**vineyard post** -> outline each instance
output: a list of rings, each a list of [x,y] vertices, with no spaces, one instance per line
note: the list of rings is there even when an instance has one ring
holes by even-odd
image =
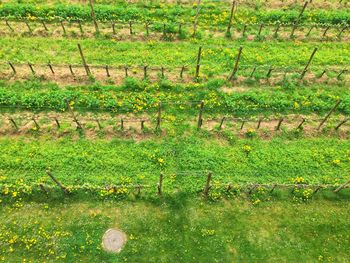
[[[250,78],[252,78],[257,68],[257,66],[254,66],[254,67],[250,75]]]
[[[346,72],[348,71],[346,69],[342,69],[344,70],[340,70],[342,71],[338,74],[337,79],[339,80],[342,75]]]
[[[24,22],[26,25],[28,29],[30,34],[34,33],[33,32],[27,20],[24,20]]]
[[[158,104],[157,120],[157,123],[156,130],[161,129],[161,109],[162,105],[160,101]]]
[[[116,33],[115,26],[115,22],[112,22],[112,32],[114,36]]]
[[[212,177],[212,172],[209,172],[207,176],[207,178],[205,186],[203,192],[205,198],[208,198],[210,189],[211,189],[211,183],[210,185]]]
[[[45,192],[43,193],[48,194],[48,192],[45,187],[41,182],[39,185],[39,186],[42,192]]]
[[[180,77],[182,80],[184,71],[185,70],[185,66],[182,66],[180,73]]]
[[[346,118],[340,122],[335,128],[335,130],[337,130],[348,121],[349,121],[349,118]]]
[[[227,117],[223,117],[221,120],[219,127],[220,131],[221,130],[224,122],[226,118]]]
[[[182,32],[182,23],[179,23],[178,30],[178,35],[181,36]]]
[[[72,76],[74,76],[74,74],[73,70],[72,65],[69,65],[69,69]]]
[[[144,74],[144,79],[147,79],[147,70],[148,66],[146,64],[143,68]]]
[[[231,33],[232,22],[236,8],[236,0],[233,0],[232,3],[230,15],[229,22],[226,33],[228,37]]]
[[[282,124],[282,123],[284,120],[284,118],[281,118],[278,123],[275,130],[277,131],[281,129],[280,128]]]
[[[313,192],[313,194],[317,194],[316,193],[320,191],[318,190],[320,190],[325,187],[323,185],[319,185]]]
[[[201,101],[199,112],[198,117],[197,128],[200,129],[203,123],[203,118],[202,118],[204,106],[204,101]]]
[[[128,77],[128,66],[126,66],[124,67],[125,73],[125,77]]]
[[[321,78],[326,74],[327,70],[325,68],[319,77],[320,78]]]
[[[350,180],[348,181],[342,185],[340,186],[335,190],[334,189],[334,193],[336,193],[345,188],[349,185],[350,185]]]
[[[163,23],[163,36],[162,36],[164,40],[166,37],[166,25],[167,24]]]
[[[96,118],[96,122],[98,126],[99,130],[102,130],[102,126],[99,120]]]
[[[37,130],[41,129],[40,128],[39,124],[38,123],[34,117],[32,119],[35,125]]]
[[[161,172],[160,175],[159,182],[157,186],[157,193],[160,197],[162,194],[163,178],[164,177],[163,172]]]
[[[82,130],[82,127],[80,123],[77,119],[75,114],[68,100],[66,100],[66,104],[69,111],[73,119],[73,120],[77,125],[77,129]]]
[[[274,37],[277,38],[278,37],[278,33],[280,28],[280,25],[282,24],[278,23],[276,29],[274,33]]]
[[[198,0],[197,5],[196,15],[195,15],[193,27],[193,32],[192,36],[195,37],[197,33],[197,29],[198,19],[200,11],[201,0]]]
[[[43,25],[45,31],[48,31],[48,29],[46,25],[44,20],[42,19],[40,20],[42,25]]]
[[[297,125],[297,130],[300,130],[306,121],[305,117],[304,119],[303,117],[302,120],[298,126]]]
[[[80,43],[78,43],[78,47],[82,61],[84,67],[86,72],[87,76],[90,76],[91,74],[90,70],[86,62],[82,49]]]
[[[246,31],[247,29],[247,25],[245,24],[243,28],[242,34],[242,38],[246,37],[245,36]]]
[[[303,79],[312,61],[314,56],[318,49],[316,48],[318,47],[315,47],[311,55],[307,64],[301,74],[300,79]]]
[[[110,74],[108,65],[106,65],[105,68],[107,77],[110,77]]]
[[[268,71],[267,75],[266,76],[268,80],[270,77],[271,77],[273,69],[273,67],[271,66]]]
[[[59,121],[55,116],[54,119],[57,126],[57,129],[61,129],[59,128],[61,127]]]
[[[89,3],[91,11],[91,16],[93,20],[95,28],[96,35],[97,34],[99,34],[99,29],[95,14],[94,7],[94,5],[93,0],[89,0]]]
[[[261,33],[264,25],[262,22],[259,28],[258,35],[259,38],[261,35]]]
[[[60,20],[60,23],[63,31],[63,35],[66,36],[67,35],[66,30],[64,24],[62,20]]]
[[[14,74],[16,74],[17,73],[15,68],[13,64],[9,61],[8,62],[8,63],[10,66]]]
[[[54,75],[55,73],[52,66],[50,60],[48,63],[48,66],[52,74]]]
[[[238,68],[238,67],[240,60],[243,48],[244,47],[240,46],[238,54],[236,58],[235,64],[232,72],[228,79],[230,81],[231,81],[234,79],[236,72],[237,74]]]
[[[261,124],[262,120],[261,118],[258,120],[257,129],[260,129]]]
[[[322,36],[322,38],[325,38],[327,33],[330,28],[330,26],[327,26]]]
[[[124,130],[124,121],[122,117],[120,121],[121,123],[121,130]]]
[[[161,68],[161,77],[162,79],[165,78],[164,70],[165,72],[165,70],[163,66]]]
[[[311,26],[309,30],[305,36],[305,37],[309,37],[311,33],[312,29],[313,31],[314,26]]]
[[[133,29],[132,24],[133,26],[131,19],[129,22],[129,31],[130,35],[133,35]]]
[[[84,31],[80,20],[78,20],[79,29],[81,34],[83,35],[84,33]]]
[[[69,194],[69,190],[56,179],[53,175],[51,171],[47,170],[46,172],[49,177],[54,181],[56,185],[60,187],[62,191],[66,194]]]
[[[340,39],[342,34],[347,28],[347,26],[346,26],[344,27],[340,30],[340,31],[337,36],[338,39]]]
[[[294,23],[292,29],[292,31],[290,37],[292,38],[294,35],[294,31],[295,33],[296,27],[297,27],[302,16],[308,4],[308,1],[306,1],[298,17]]]
[[[5,22],[7,26],[10,30],[12,32],[14,32],[14,30],[11,26],[7,20],[5,20]]]
[[[274,193],[273,192],[277,186],[277,184],[274,184],[271,189],[270,192],[270,193]]]
[[[198,51],[197,60],[196,68],[195,79],[198,79],[199,78],[200,68],[200,64],[202,52],[202,46],[200,46]]]
[[[334,106],[325,117],[321,122],[318,127],[317,130],[319,130],[327,120],[328,120],[330,116],[336,109],[342,101],[343,100],[338,100],[336,104]]]
[[[19,129],[17,124],[13,118],[9,118],[9,120],[13,125],[16,131],[20,130]]]
[[[146,36],[149,36],[149,24],[148,20],[145,24],[146,34]]]
[[[33,75],[35,75],[35,71],[32,64],[29,62],[28,61],[28,65]]]
[[[243,130],[245,124],[245,120],[242,120],[241,127],[240,125],[240,130]]]
[[[144,125],[145,121],[146,120],[141,120],[140,125],[141,123],[141,130],[143,131],[145,127]]]

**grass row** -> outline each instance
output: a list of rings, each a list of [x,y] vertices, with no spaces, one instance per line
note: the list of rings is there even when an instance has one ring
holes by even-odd
[[[111,21],[115,20],[124,21],[134,20],[143,21],[160,21],[168,23],[188,22],[193,21],[197,11],[196,6],[170,5],[154,5],[147,9],[145,5],[138,6],[126,3],[115,5],[95,5],[95,11],[97,19],[101,21]],[[64,4],[54,6],[27,4],[4,4],[0,6],[0,17],[6,18],[23,19],[34,19],[57,20],[61,19],[70,20],[78,20],[91,21],[90,8],[88,4],[84,5]],[[235,21],[242,23],[274,23],[278,22],[287,23],[293,23],[298,17],[302,6],[300,5],[299,9],[277,10],[267,10],[239,8],[235,15]],[[311,9],[306,11],[301,19],[300,23],[345,24],[350,24],[350,16],[346,9],[327,10]],[[219,26],[227,26],[230,15],[230,6],[227,4],[225,8],[215,3],[201,4],[199,23],[204,25]]]
[[[16,82],[14,83],[0,82],[0,104],[2,112],[13,112],[26,109],[34,111],[48,111],[53,110],[58,112],[67,110],[66,100],[74,102],[74,108],[78,111],[97,111],[108,112],[112,114],[123,113],[149,113],[156,112],[159,101],[163,103],[164,114],[181,115],[197,114],[200,101],[204,101],[206,116],[217,115],[246,116],[290,114],[309,114],[316,113],[322,115],[329,111],[339,99],[343,100],[336,112],[348,115],[350,111],[350,90],[343,86],[316,85],[312,86],[294,85],[286,81],[277,87],[261,87],[257,86],[247,87],[242,91],[236,92],[234,87],[231,92],[223,92],[222,89],[225,85],[225,81],[214,80],[204,84],[174,84],[166,80],[162,80],[151,84],[146,81],[140,81],[133,78],[126,78],[121,86],[109,85],[102,85],[97,83],[81,86],[67,86],[63,88],[56,84],[37,81]]]
[[[288,201],[277,201],[252,207],[250,203],[238,200],[210,204],[195,200],[187,200],[179,195],[175,198],[155,203],[132,202],[96,202],[92,201],[72,203],[62,200],[58,203],[18,204],[18,208],[7,206],[0,206],[0,228],[1,232],[0,261],[6,262],[39,261],[65,262],[69,261],[120,262],[126,261],[137,262],[172,262],[176,256],[177,262],[233,262],[240,261],[244,262],[279,261],[297,262],[302,258],[305,262],[324,261],[345,262],[348,254],[349,240],[349,201],[339,201],[315,200],[307,204],[292,203]],[[127,233],[128,239],[126,245],[120,254],[108,254],[102,250],[101,243],[102,234],[109,228],[119,228]]]

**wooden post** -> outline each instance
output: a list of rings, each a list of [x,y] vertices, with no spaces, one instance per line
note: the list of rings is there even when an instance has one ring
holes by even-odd
[[[258,120],[257,129],[260,129],[261,124],[262,120],[261,118]]]
[[[294,23],[292,29],[292,31],[290,37],[292,38],[294,35],[295,30],[298,25],[301,18],[308,4],[308,1],[306,1],[298,17]]]
[[[48,194],[48,192],[43,184],[40,183],[39,186],[42,192],[45,192],[43,193]]]
[[[164,78],[165,76],[164,72],[165,70],[163,66],[161,68],[161,78]]]
[[[334,193],[338,193],[339,191],[343,189],[349,185],[350,185],[350,180],[348,181],[342,185],[340,186],[335,190],[334,189]]]
[[[102,127],[98,119],[96,117],[96,122],[100,131],[101,129],[102,131]]]
[[[129,21],[129,31],[130,35],[134,35],[133,34],[132,21]]]
[[[227,117],[223,117],[221,120],[219,127],[220,131],[221,130],[224,122],[226,118]]]
[[[273,70],[273,67],[271,66],[266,76],[268,79],[270,78]]]
[[[243,48],[244,47],[240,46],[238,54],[236,58],[235,64],[232,72],[228,79],[230,81],[231,81],[234,79],[236,72],[237,74],[238,68],[238,67],[241,56]]]
[[[200,64],[202,52],[202,46],[200,46],[198,51],[197,60],[196,68],[195,79],[198,79],[199,78],[200,68]]]
[[[330,116],[336,109],[342,101],[343,100],[338,100],[334,107],[332,108],[326,116],[321,122],[318,127],[317,130],[319,130],[328,119]]]
[[[54,181],[56,185],[60,187],[62,191],[66,194],[69,194],[69,190],[64,186],[55,178],[51,172],[52,171],[47,170],[46,172],[49,177]]]
[[[63,31],[63,35],[66,36],[67,34],[66,35],[66,30],[62,20],[60,20],[60,23]]]
[[[115,26],[115,22],[112,22],[112,32],[114,36],[116,33]]]
[[[258,35],[259,38],[261,35],[261,34],[264,24],[262,23],[259,28]]]
[[[38,123],[34,117],[32,119],[35,125],[37,130],[41,129],[40,128],[39,124]]]
[[[209,172],[207,178],[207,179],[203,192],[205,198],[208,198],[210,189],[211,187],[211,183],[210,185],[212,177],[212,172]]]
[[[148,20],[145,24],[146,34],[146,36],[149,36],[149,24]]]
[[[78,121],[74,112],[70,105],[69,101],[67,99],[66,101],[67,107],[69,111],[70,112],[74,122],[77,124],[77,129],[82,130],[82,127],[79,121]]]
[[[178,35],[181,35],[182,33],[182,23],[179,23],[178,30]]]
[[[157,186],[157,192],[160,197],[162,194],[163,177],[163,173],[161,171],[160,175],[159,182]]]
[[[197,5],[196,15],[195,15],[193,27],[193,32],[192,36],[195,37],[197,33],[197,29],[198,19],[200,11],[201,0],[198,0]]]
[[[122,117],[120,121],[121,123],[121,130],[125,129],[124,128],[124,121]]]
[[[242,120],[242,121],[241,125],[240,130],[243,130],[245,124],[245,120]]]
[[[148,78],[147,77],[147,70],[148,66],[146,64],[143,68],[144,74],[144,79]]]
[[[330,28],[330,26],[327,26],[322,36],[322,38],[326,37],[326,35],[328,31]]]
[[[69,69],[72,76],[76,75],[74,74],[73,69],[71,65],[69,65]]]
[[[128,67],[126,66],[124,67],[125,73],[125,77],[128,77]]]
[[[281,125],[284,120],[285,119],[281,118],[278,123],[278,125],[277,125],[275,130],[277,131],[280,130]]]
[[[321,185],[319,185],[313,192],[313,194],[317,194],[316,193],[323,188],[325,187]]]
[[[33,33],[31,28],[27,20],[24,20],[24,22],[26,25],[28,29],[30,34],[32,34]]]
[[[109,68],[107,64],[105,67],[107,77],[110,77]]]
[[[145,120],[141,120],[141,130],[143,131],[145,127],[144,126]]]
[[[163,23],[163,39],[167,38],[166,37],[166,25],[167,24]]]
[[[180,77],[182,80],[184,71],[185,70],[185,66],[182,66],[180,73]]]
[[[5,22],[7,26],[10,30],[12,32],[14,32],[14,30],[11,26],[7,20],[5,20]]]
[[[278,23],[274,33],[274,37],[277,38],[278,37],[278,33],[280,28],[280,23]]]
[[[304,119],[303,117],[302,120],[298,126],[297,125],[297,130],[300,130],[303,126],[306,121],[305,117]]]
[[[29,61],[28,64],[28,65],[33,75],[35,75],[35,72],[33,66]]]
[[[320,78],[321,78],[325,75],[323,74],[326,74],[327,70],[325,68],[319,77]]]
[[[348,70],[344,69],[338,74],[337,79],[341,79],[339,78]]]
[[[309,37],[309,34],[310,36],[312,29],[313,31],[314,26],[311,26],[308,32],[305,36],[305,37]]]
[[[347,28],[347,26],[346,26],[342,28],[338,34],[337,37],[338,38],[340,39],[342,34]]]
[[[90,70],[86,62],[82,49],[80,43],[78,43],[78,47],[82,61],[84,67],[86,72],[87,76],[90,76],[91,74]]]
[[[156,130],[159,129],[161,129],[161,109],[162,105],[160,101],[158,104],[157,120],[157,123]]]
[[[303,79],[312,61],[314,56],[318,49],[316,48],[318,47],[315,47],[311,55],[307,64],[301,74],[300,79]]]
[[[9,120],[12,124],[16,130],[17,132],[19,130],[18,126],[14,119],[13,118],[9,118]]]
[[[15,68],[13,64],[9,61],[8,62],[8,63],[10,66],[14,74],[16,74],[17,73]]]
[[[273,192],[277,186],[277,184],[274,184],[270,191],[270,193],[274,193]]]
[[[91,16],[93,20],[95,28],[96,35],[97,34],[99,34],[99,29],[95,14],[94,9],[94,5],[93,0],[89,0],[89,3],[91,11]]]
[[[43,25],[45,31],[48,31],[48,29],[46,25],[44,20],[42,19],[40,20],[42,25]]]
[[[60,127],[61,127],[59,121],[55,116],[54,119],[58,130]]]
[[[79,30],[80,28],[80,32],[83,36],[84,32],[84,31],[80,20],[78,20]]]
[[[199,112],[198,117],[197,128],[200,129],[203,123],[203,119],[202,117],[204,106],[204,101],[201,101]]]
[[[50,60],[48,63],[48,66],[52,74],[54,75],[55,73],[52,66]]]
[[[242,38],[246,37],[245,36],[246,28],[247,30],[247,26],[245,23],[242,33]]]
[[[253,70],[250,75],[250,78],[252,78],[256,70],[257,66],[254,66]]]
[[[349,121],[349,118],[346,118],[340,122],[335,128],[335,130],[337,130],[348,121]]]
[[[230,35],[231,32],[232,22],[234,16],[236,4],[236,0],[233,0],[232,3],[230,15],[229,22],[226,33],[228,34],[226,35]]]

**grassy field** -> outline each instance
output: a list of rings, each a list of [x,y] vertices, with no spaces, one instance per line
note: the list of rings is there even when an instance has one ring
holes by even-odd
[[[254,206],[243,200],[235,199],[213,204],[206,203],[201,200],[186,199],[179,194],[171,198],[146,202],[96,202],[92,201],[70,202],[66,200],[47,203],[27,203],[14,207],[0,207],[0,240],[3,244],[0,249],[0,261],[7,262],[45,262],[84,262],[88,261],[99,262],[172,262],[175,257],[177,262],[261,262],[261,260],[268,262],[306,262],[346,262],[350,244],[349,235],[349,215],[350,208],[348,200],[328,201],[322,199],[300,204],[287,201],[274,201]],[[110,227],[118,227],[127,233],[128,240],[122,252],[118,255],[108,254],[101,249],[101,236]]]
[[[298,19],[304,1],[239,1],[230,32],[226,32],[230,15],[231,1],[203,0],[199,10],[195,1],[151,1],[95,0],[95,12],[100,31],[97,35],[90,13],[89,1],[67,0],[0,0],[0,262],[296,262],[348,262],[350,239],[350,190],[349,185],[350,161],[350,98],[348,66],[350,62],[348,1],[312,1]],[[108,228],[119,228],[126,233],[128,241],[120,254],[105,253],[101,244],[103,235]],[[240,47],[244,47],[235,76],[229,81]],[[77,44],[81,44],[91,75],[83,65]],[[279,24],[282,28],[277,37],[272,34]],[[317,51],[307,69],[308,60],[316,47]],[[291,36],[292,23],[296,26],[295,35]],[[194,21],[198,21],[198,28],[194,35]],[[201,46],[202,50],[199,62],[198,51]],[[147,35],[146,24],[150,23]]]

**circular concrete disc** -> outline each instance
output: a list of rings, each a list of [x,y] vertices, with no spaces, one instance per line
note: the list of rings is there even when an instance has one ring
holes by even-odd
[[[102,245],[104,249],[108,252],[113,253],[119,253],[121,250],[127,239],[126,234],[123,232],[119,230],[115,229],[108,229],[103,236],[102,241]]]

